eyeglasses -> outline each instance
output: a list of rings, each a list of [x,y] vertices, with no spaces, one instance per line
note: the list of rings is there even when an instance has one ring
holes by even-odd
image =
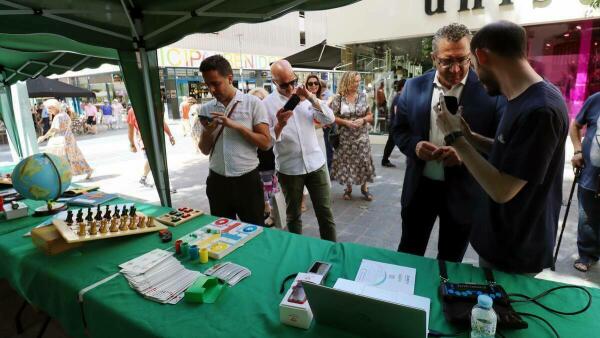
[[[289,82],[283,83],[276,83],[279,88],[283,90],[287,89],[290,86],[294,87],[297,85],[298,81],[298,77],[295,78],[295,79]]]
[[[452,67],[454,64],[458,64],[460,66],[465,66],[469,64],[470,60],[470,56],[465,56],[465,57],[458,59],[437,59],[438,66],[439,65],[445,69]]]
[[[307,82],[307,86],[318,86],[319,84],[319,82],[315,82],[311,81],[309,82]]]

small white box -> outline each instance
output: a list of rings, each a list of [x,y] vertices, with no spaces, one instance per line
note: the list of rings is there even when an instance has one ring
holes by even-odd
[[[313,318],[313,314],[307,301],[301,304],[287,301],[294,290],[292,289],[301,281],[306,281],[318,284],[322,283],[323,276],[311,273],[298,273],[293,283],[286,293],[279,306],[280,312],[280,321],[284,324],[305,329],[308,329],[311,325]]]
[[[6,204],[4,205],[5,215],[7,220],[10,220],[23,217],[28,216],[28,208],[26,204],[21,202],[13,202],[18,205],[18,209],[12,209],[12,205],[10,204]]]

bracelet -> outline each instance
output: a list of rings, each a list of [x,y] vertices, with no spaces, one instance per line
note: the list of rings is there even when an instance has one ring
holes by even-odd
[[[456,140],[465,135],[461,132],[463,131],[456,131],[450,133],[444,137],[444,140],[447,146],[451,146]]]
[[[576,150],[575,152],[574,150],[574,155],[581,154],[582,154],[582,150]]]

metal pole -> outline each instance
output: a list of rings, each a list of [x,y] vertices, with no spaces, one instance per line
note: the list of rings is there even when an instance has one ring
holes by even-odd
[[[139,51],[141,63],[141,69],[143,78],[143,82],[149,118],[149,125],[152,136],[152,141],[154,156],[156,160],[158,175],[154,178],[157,185],[160,199],[163,206],[171,207],[170,193],[164,178],[163,174],[169,175],[166,168],[164,159],[160,150],[158,138],[163,137],[162,132],[159,136],[158,128],[155,117],[156,115],[153,98],[148,57],[147,52],[145,48],[140,48]]]

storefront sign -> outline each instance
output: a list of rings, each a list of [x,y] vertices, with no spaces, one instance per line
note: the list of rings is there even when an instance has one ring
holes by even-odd
[[[266,70],[270,68],[270,63],[282,58],[277,56],[273,56],[237,53],[224,53],[213,51],[206,51],[194,49],[170,48],[162,48],[158,50],[158,59],[159,67],[185,67],[198,68],[203,60],[208,57],[217,54],[223,55],[230,63],[233,69],[240,69],[240,65],[245,69],[251,69]]]
[[[443,13],[446,13],[445,8],[445,0],[425,0],[425,12],[427,15],[431,15]],[[469,8],[469,3],[472,1],[466,0],[458,0],[460,4],[459,11],[460,12],[472,10],[484,9],[483,0],[473,0],[473,7]],[[500,7],[501,6],[513,5],[513,0],[502,0],[498,3]],[[535,3],[542,3],[549,2],[552,0],[529,0]],[[436,3],[436,7],[437,8],[433,9],[433,5],[434,1]],[[497,0],[494,2],[498,2]]]

